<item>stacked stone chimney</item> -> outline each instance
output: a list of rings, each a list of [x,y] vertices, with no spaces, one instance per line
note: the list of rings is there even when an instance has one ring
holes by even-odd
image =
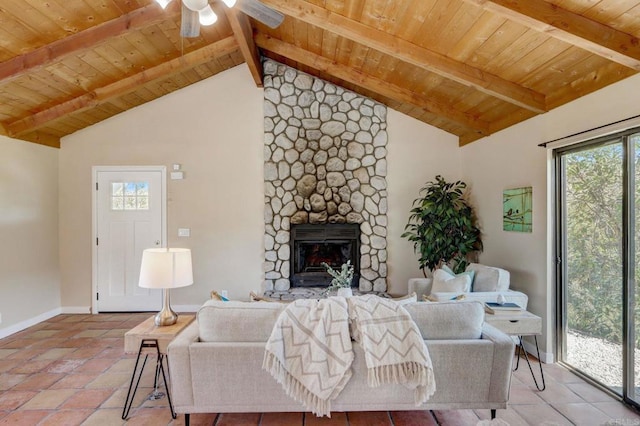
[[[387,187],[386,183],[387,161],[386,107],[374,101],[271,60],[264,62],[264,125],[265,135],[264,158],[265,202],[265,291],[284,291],[289,289],[290,262],[289,233],[291,224],[358,223],[361,230],[360,291],[386,291],[387,261]]]

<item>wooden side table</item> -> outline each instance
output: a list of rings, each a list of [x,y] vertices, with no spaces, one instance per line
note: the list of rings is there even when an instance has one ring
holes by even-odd
[[[150,399],[159,399],[165,395],[158,391],[158,385],[161,374],[167,397],[172,417],[177,418],[173,407],[167,382],[166,366],[167,348],[168,344],[195,319],[195,315],[180,315],[176,324],[169,326],[156,326],[154,322],[154,315],[126,333],[124,347],[125,353],[137,353],[137,356],[122,414],[123,421],[127,418],[132,404],[149,355],[148,349],[156,349],[150,353],[155,353],[156,359],[156,366],[154,382],[154,392],[150,395]],[[146,351],[139,373],[138,367],[142,353]]]
[[[519,341],[517,353],[517,360],[515,370],[519,369],[520,353],[523,352],[529,368],[536,387],[539,391],[543,391],[546,387],[542,365],[541,361],[539,361],[539,366],[542,386],[540,387],[534,373],[527,353],[523,346],[522,339],[523,336],[533,336],[535,341],[536,349],[536,357],[540,360],[539,349],[537,339],[537,335],[541,335],[542,331],[542,322],[541,318],[527,311],[523,310],[522,311],[506,312],[495,314],[485,313],[485,321],[509,335],[518,337]]]

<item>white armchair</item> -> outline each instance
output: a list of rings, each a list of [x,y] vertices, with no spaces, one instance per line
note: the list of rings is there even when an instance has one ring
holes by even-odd
[[[444,291],[432,292],[433,278],[413,278],[408,281],[408,294],[415,292],[420,301],[425,294],[438,301],[443,301],[452,299],[464,294],[466,300],[477,300],[483,302],[497,302],[498,295],[502,294],[505,297],[506,301],[516,303],[526,310],[528,302],[528,296],[522,292],[510,290],[510,275],[508,271],[500,268],[473,263],[466,268],[466,271],[473,271],[474,277],[471,287],[471,291],[462,293],[455,291]],[[442,288],[442,284],[437,287]]]

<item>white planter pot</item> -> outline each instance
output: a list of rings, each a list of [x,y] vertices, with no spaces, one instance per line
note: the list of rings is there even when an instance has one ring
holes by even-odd
[[[337,296],[342,297],[348,298],[353,296],[353,293],[351,288],[339,288],[337,291]]]

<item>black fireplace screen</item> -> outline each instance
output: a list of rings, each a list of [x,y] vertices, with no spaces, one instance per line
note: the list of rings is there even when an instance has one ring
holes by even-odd
[[[291,274],[290,279],[291,285],[300,287],[313,286],[323,287],[329,285],[332,277],[327,273],[323,263],[327,264],[338,271],[344,263],[350,260],[355,272],[352,285],[357,285],[359,280],[359,260],[360,256],[359,225],[355,224],[327,224],[325,225],[293,225],[291,232]]]
[[[329,242],[301,242],[297,244],[298,257],[298,261],[295,266],[295,273],[312,272],[322,272],[326,270],[322,263],[325,263],[335,269],[339,269],[341,265],[351,259],[352,243],[347,241],[333,241]]]

